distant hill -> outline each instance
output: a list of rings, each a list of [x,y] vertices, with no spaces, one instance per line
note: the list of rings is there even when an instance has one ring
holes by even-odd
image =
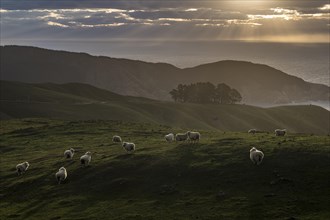
[[[66,83],[71,82],[86,83],[94,86],[112,91],[122,95],[138,96],[161,100],[170,100],[170,96],[168,93],[180,83],[211,82],[215,84],[220,83],[225,83],[236,89],[242,94],[244,103],[257,105],[268,104],[283,104],[293,102],[300,102],[324,100],[329,100],[329,87],[324,85],[309,83],[297,77],[292,76],[268,66],[254,63],[239,61],[222,61],[214,63],[206,64],[191,68],[181,69],[169,64],[163,63],[151,63],[133,60],[112,58],[100,56],[92,56],[85,53],[78,53],[59,51],[22,46],[1,46],[1,79],[5,80],[35,83],[53,82],[54,83]]]
[[[275,128],[286,128],[289,132],[329,134],[329,111],[317,106],[288,106],[269,108],[263,108],[246,105],[228,105],[177,103],[165,101],[159,101],[143,98],[127,96],[123,96],[85,84],[71,83],[62,85],[50,83],[42,84],[32,84],[4,81],[0,81],[0,92],[1,106],[0,117],[3,119],[15,118],[38,117],[64,119],[74,120],[99,119],[131,121],[161,124],[177,127],[192,129],[204,129],[230,131],[246,131],[251,128],[272,132]]]

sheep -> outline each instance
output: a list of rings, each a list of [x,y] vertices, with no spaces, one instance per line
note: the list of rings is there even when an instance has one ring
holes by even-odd
[[[57,173],[55,174],[56,180],[58,181],[58,185],[59,184],[67,178],[67,172],[65,168],[63,167],[61,167]]]
[[[264,155],[262,151],[258,150],[254,147],[250,150],[250,158],[253,163],[257,165],[260,165],[264,157]]]
[[[276,129],[275,131],[275,135],[278,136],[285,136],[286,132],[286,129]]]
[[[254,134],[258,132],[257,131],[256,129],[251,129],[247,131],[249,132],[248,133]]]
[[[91,151],[90,153],[89,151],[84,154],[86,155],[81,156],[80,159],[81,165],[88,166],[91,161]]]
[[[188,131],[187,134],[188,136],[190,141],[197,142],[199,141],[201,136],[199,132],[194,132]]]
[[[73,148],[68,149],[70,150],[65,150],[64,153],[64,157],[67,159],[72,159],[75,151]]]
[[[21,175],[21,174],[26,172],[29,166],[29,163],[27,162],[22,162],[24,163],[17,164],[16,168],[18,176],[19,175]]]
[[[124,141],[122,145],[123,147],[127,152],[131,152],[135,151],[135,144],[133,143],[125,142]]]
[[[165,139],[167,142],[171,142],[174,141],[174,137],[175,138],[173,133],[171,133],[166,135],[165,134]]]
[[[121,143],[122,141],[121,137],[117,135],[115,135],[114,137],[113,135],[112,141],[115,143]]]
[[[178,141],[186,141],[188,138],[188,134],[186,133],[179,133],[175,135],[175,140]]]

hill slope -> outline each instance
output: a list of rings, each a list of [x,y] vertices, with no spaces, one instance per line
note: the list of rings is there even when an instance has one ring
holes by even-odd
[[[72,83],[62,85],[49,83],[45,84],[31,84],[15,82],[0,81],[1,117],[6,118],[43,117],[49,118],[74,119],[101,119],[135,121],[162,124],[178,127],[193,129],[215,129],[235,131],[245,131],[251,128],[255,128],[267,131],[272,131],[277,128],[287,128],[289,132],[310,133],[321,133],[325,134],[329,133],[329,111],[317,106],[288,106],[269,108],[261,108],[253,106],[243,105],[218,105],[210,104],[206,105],[183,103],[185,104],[162,101],[158,101],[142,98],[123,96],[85,84]]]
[[[113,122],[109,121],[58,121],[43,119],[38,120],[25,119],[1,122],[0,133],[1,146],[0,187],[1,204],[0,211],[2,219],[93,219],[136,220],[175,219],[186,220],[245,219],[272,220],[295,219],[305,220],[316,219],[330,219],[329,156],[329,136],[291,135],[284,137],[276,137],[272,134],[263,134],[249,135],[245,132],[241,133],[201,131],[202,138],[199,144],[181,143],[166,143],[163,139],[163,135],[169,132],[179,132],[183,130],[157,125]],[[133,154],[127,154],[120,145],[112,144],[111,137],[115,134],[121,135],[124,139],[135,142],[137,148]],[[254,166],[249,159],[249,148],[255,145],[266,154],[261,166]],[[68,178],[63,184],[58,185],[54,175],[62,165],[67,168]],[[15,164],[28,160],[31,166],[24,175],[18,177],[15,171]],[[87,151],[93,152],[90,167],[82,168],[79,163],[79,157]],[[63,151],[73,146],[76,151],[72,161],[63,159]]]
[[[243,102],[249,104],[271,104],[325,100],[329,100],[329,87],[324,85],[314,84],[306,82],[299,78],[287,74],[265,65],[255,64],[249,62],[235,61],[224,61],[198,66],[193,68],[181,69],[169,64],[161,63],[150,63],[125,59],[118,59],[106,57],[99,57],[93,56],[83,53],[76,53],[43,49],[31,47],[17,46],[0,46],[1,60],[1,79],[6,80],[36,83],[45,82],[64,83],[73,82],[86,83],[124,95],[140,96],[150,98],[164,100],[169,100],[170,97],[168,93],[180,83],[200,82],[225,83],[232,87],[236,88],[243,96]]]

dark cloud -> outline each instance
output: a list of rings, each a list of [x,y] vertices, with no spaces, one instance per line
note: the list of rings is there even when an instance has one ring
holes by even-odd
[[[120,8],[124,9],[135,8],[145,9],[167,7],[175,7],[187,5],[187,4],[192,5],[202,5],[201,3],[197,3],[197,1],[181,0],[172,1],[150,0],[98,0],[41,0],[28,0],[30,1],[22,0],[1,0],[1,8],[8,9],[42,9],[47,8],[51,9],[66,8]],[[208,2],[213,2],[211,1],[205,1]]]
[[[329,0],[289,0],[291,1],[285,0],[203,0],[199,1],[193,0],[145,0],[78,0],[9,0],[1,0],[1,8],[8,9],[36,9],[49,8],[53,9],[64,8],[117,8],[128,9],[132,8],[147,9],[168,8],[187,7],[205,7],[229,9],[233,5],[249,5],[255,8],[259,5],[277,6],[282,7],[310,8],[316,8],[329,3]]]

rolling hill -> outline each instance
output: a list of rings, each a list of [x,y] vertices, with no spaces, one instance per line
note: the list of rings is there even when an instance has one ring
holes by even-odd
[[[151,100],[151,99],[119,95],[112,92],[94,87],[90,85],[77,83],[61,84],[48,83],[40,84],[33,84],[5,81],[0,81],[1,119],[34,117],[51,118],[74,120],[99,119],[143,122],[167,125],[177,127],[191,129],[205,129],[229,131],[245,131],[251,128],[256,128],[260,130],[272,132],[275,128],[286,128],[289,132],[298,133],[310,133],[329,134],[329,111],[317,106],[287,106],[268,108],[263,108],[246,105],[227,105],[179,103]]]
[[[84,83],[115,92],[122,95],[138,96],[160,100],[170,100],[169,92],[180,83],[211,82],[215,84],[220,83],[225,83],[236,89],[243,95],[243,103],[257,105],[266,105],[281,104],[295,102],[318,101],[328,101],[330,97],[329,92],[329,87],[324,85],[309,83],[299,78],[292,76],[268,66],[254,63],[239,61],[222,61],[214,63],[206,64],[190,68],[181,69],[169,64],[163,63],[151,63],[133,60],[112,58],[100,56],[92,56],[85,53],[77,53],[44,49],[32,47],[20,46],[0,46],[1,60],[1,80],[17,81],[33,83],[43,83],[47,82],[60,83],[67,83],[71,82]]]
[[[147,220],[166,219],[189,220],[193,219],[204,220],[230,219],[293,220],[330,219],[330,213],[329,136],[290,134],[285,137],[276,137],[272,134],[256,134],[209,131],[201,131],[202,137],[200,143],[166,143],[163,136],[169,132],[182,132],[183,130],[154,124],[110,121],[67,121],[43,119],[14,119],[1,122],[0,133],[0,148],[1,156],[0,177],[1,219],[38,219],[63,220],[80,219]],[[128,155],[120,145],[112,143],[111,138],[115,133],[125,139],[136,143],[136,151]],[[248,157],[251,146],[256,146],[266,154],[261,166],[253,165]],[[54,175],[62,165],[67,169],[68,177],[64,184],[58,185]],[[24,175],[18,176],[15,172],[15,164],[28,160],[30,167]],[[92,151],[92,161],[88,167],[82,168],[78,158],[87,151]],[[73,160],[66,160],[63,156],[63,151],[71,147],[76,150]]]

